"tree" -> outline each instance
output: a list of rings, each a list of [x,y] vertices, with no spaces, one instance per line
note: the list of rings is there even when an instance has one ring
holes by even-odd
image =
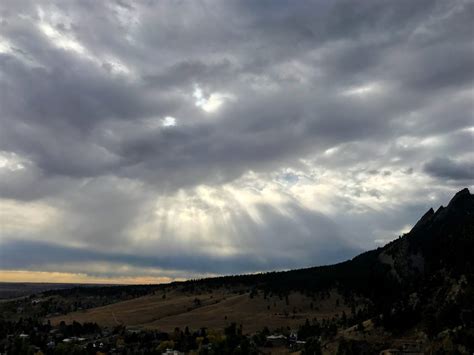
[[[302,352],[302,355],[322,355],[321,346],[318,338],[314,337],[307,339],[306,343]]]

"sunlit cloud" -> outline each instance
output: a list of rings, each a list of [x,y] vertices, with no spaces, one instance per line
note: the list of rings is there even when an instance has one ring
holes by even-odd
[[[13,52],[13,46],[11,42],[7,39],[2,37],[0,37],[0,54],[8,54]]]
[[[0,151],[0,171],[3,169],[13,171],[21,170],[25,169],[25,165],[27,162],[27,160],[22,158],[13,152]]]
[[[73,38],[59,31],[49,23],[47,22],[46,17],[45,11],[40,7],[38,7],[38,15],[40,19],[38,26],[41,32],[47,36],[55,46],[68,50],[73,51],[81,55],[86,55],[86,50],[84,46],[80,42]]]
[[[42,8],[38,6],[37,10],[39,19],[37,25],[39,29],[51,42],[55,47],[74,52],[81,58],[89,61],[113,74],[121,74],[129,76],[133,76],[133,72],[125,63],[115,56],[107,53],[102,53],[98,55],[89,50],[88,48],[72,35],[72,31],[60,31],[55,24],[55,22],[59,23],[64,28],[64,22],[68,23],[69,19],[64,15],[57,11],[47,12]]]
[[[167,116],[161,120],[163,128],[164,127],[171,127],[176,126],[177,122],[177,121],[174,117],[170,116]]]
[[[206,112],[211,113],[216,111],[227,101],[235,99],[232,95],[228,94],[219,93],[219,92],[212,93],[208,95],[204,95],[203,90],[196,84],[193,94],[195,101],[195,105],[200,108]]]
[[[58,210],[44,202],[22,202],[9,199],[0,199],[0,221],[1,227],[0,240],[9,236],[17,234],[25,236],[30,236],[39,233],[46,232],[56,224],[57,224],[60,218],[60,213]]]
[[[357,86],[347,89],[342,92],[343,95],[357,97],[365,97],[369,95],[379,94],[383,91],[383,87],[382,84],[376,82],[372,82],[363,85]]]

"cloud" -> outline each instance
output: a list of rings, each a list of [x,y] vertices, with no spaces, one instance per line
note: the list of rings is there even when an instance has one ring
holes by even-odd
[[[429,174],[435,177],[444,179],[455,180],[470,180],[474,179],[474,163],[471,161],[458,161],[448,158],[442,158],[438,157],[428,162],[424,166],[424,170]]]
[[[306,266],[334,261],[375,245],[373,240],[390,240],[431,206],[445,203],[449,196],[472,180],[472,144],[473,140],[472,89],[474,84],[472,29],[473,3],[460,1],[272,2],[103,2],[21,1],[5,0],[0,5],[0,208],[14,207],[15,212],[3,217],[0,241],[8,241],[9,249],[25,241],[25,247],[41,244],[41,252],[66,265],[68,254],[90,253],[93,262],[133,267],[137,278],[142,267],[149,275],[151,267],[194,275],[212,272],[211,265],[219,265],[225,273]],[[51,212],[36,231],[19,217],[45,207]],[[89,272],[78,258],[67,272]],[[37,268],[49,268],[46,258]]]
[[[209,239],[209,235],[200,234],[203,230],[199,223],[193,222],[185,229],[174,230],[178,224],[185,221],[187,215],[174,213],[173,218],[178,219],[175,224],[168,220],[169,233],[160,236],[159,240],[144,238],[138,248],[128,241],[120,241],[119,236],[111,236],[106,230],[96,231],[111,237],[85,246],[66,245],[62,243],[41,241],[7,239],[0,243],[0,269],[11,270],[43,270],[54,271],[58,265],[73,264],[75,272],[92,274],[105,277],[117,276],[114,270],[101,267],[96,270],[90,267],[96,263],[123,265],[140,269],[146,275],[149,269],[163,270],[162,274],[172,275],[177,278],[184,273],[187,277],[197,274],[227,274],[311,266],[314,259],[323,264],[344,260],[355,255],[360,250],[341,238],[339,228],[328,218],[321,214],[302,210],[295,206],[284,212],[268,206],[257,207],[258,218],[239,210],[232,222],[239,231],[231,237],[222,235],[221,240]],[[224,217],[209,226],[204,226],[213,238],[219,238],[218,232],[226,218]],[[119,246],[109,246],[110,243],[127,243],[126,248]],[[300,209],[295,213],[288,215],[292,208]],[[292,255],[286,254],[288,249],[292,249]],[[81,235],[87,235],[87,231],[81,231]],[[208,211],[207,215],[213,215],[212,211]],[[123,227],[111,226],[119,230]]]

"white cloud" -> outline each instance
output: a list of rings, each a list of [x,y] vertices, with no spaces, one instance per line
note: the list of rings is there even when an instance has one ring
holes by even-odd
[[[0,54],[9,54],[13,52],[13,46],[11,42],[7,39],[0,36]]]
[[[89,49],[74,36],[71,29],[73,26],[69,18],[57,10],[48,9],[47,11],[38,6],[37,10],[39,19],[37,25],[40,31],[47,36],[53,45],[59,48],[76,53],[81,58],[89,61],[113,74],[125,75],[133,78],[135,73],[121,60],[117,57],[105,51],[99,54],[94,53]],[[58,30],[58,26],[65,27],[69,30]]]
[[[45,202],[24,202],[7,199],[0,199],[0,212],[1,228],[0,239],[13,236],[15,234],[27,237],[37,236],[43,233],[47,234],[50,230],[55,228],[60,220],[60,212],[56,209]]]
[[[21,157],[16,154],[17,153],[12,152],[0,151],[0,173],[2,169],[13,171],[21,170],[25,169],[25,164],[27,164],[27,159]]]
[[[165,116],[161,121],[163,127],[171,127],[176,126],[177,122],[177,121],[174,117],[170,116]]]
[[[193,94],[195,101],[195,105],[203,110],[208,113],[211,113],[216,111],[227,101],[235,99],[233,95],[216,92],[212,93],[208,95],[204,95],[203,90],[196,84]]]
[[[379,94],[382,93],[383,89],[383,85],[380,83],[374,82],[370,82],[365,84],[357,86],[352,87],[343,91],[342,94],[348,96],[353,96],[362,98],[371,95]]]

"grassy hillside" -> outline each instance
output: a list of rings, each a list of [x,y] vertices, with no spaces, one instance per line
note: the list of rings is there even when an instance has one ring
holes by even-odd
[[[80,312],[75,312],[62,316],[51,318],[52,324],[58,324],[62,321],[69,323],[73,321],[86,322],[95,322],[103,326],[115,326],[121,324],[136,328],[158,329],[165,331],[171,331],[178,327],[182,329],[186,327],[193,329],[205,328],[222,330],[233,322],[242,324],[244,332],[252,333],[267,327],[274,329],[281,327],[295,328],[307,319],[328,319],[342,316],[343,312],[349,314],[351,310],[344,302],[343,297],[333,290],[327,294],[310,297],[297,292],[292,292],[283,298],[277,295],[266,295],[262,292],[244,292],[221,289],[203,293],[190,293],[177,289],[170,292],[142,297]]]

